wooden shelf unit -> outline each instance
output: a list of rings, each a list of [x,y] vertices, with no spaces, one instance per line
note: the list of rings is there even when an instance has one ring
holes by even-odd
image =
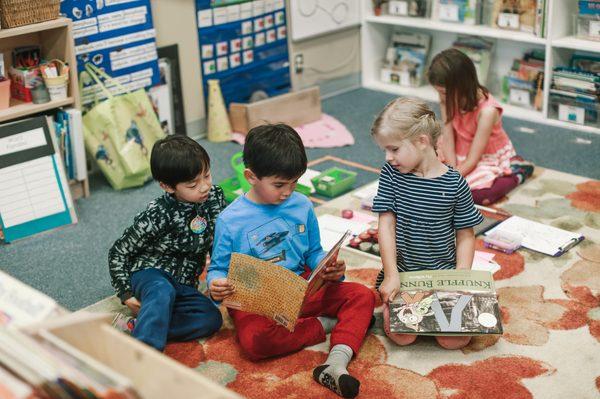
[[[66,106],[81,108],[74,44],[72,32],[72,23],[70,19],[62,17],[54,20],[8,29],[0,29],[0,50],[3,54],[7,73],[12,63],[12,50],[17,47],[32,45],[40,45],[43,59],[61,59],[70,65],[69,85],[68,90],[69,95],[66,99],[52,101],[42,104],[27,103],[12,99],[9,108],[0,111],[0,123],[6,122],[25,117],[34,115]],[[74,199],[90,196],[88,179],[81,181],[71,181],[70,185]]]

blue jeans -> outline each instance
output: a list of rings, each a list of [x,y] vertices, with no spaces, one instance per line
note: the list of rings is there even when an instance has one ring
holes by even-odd
[[[222,324],[222,317],[218,308],[205,296],[192,286],[184,285],[175,281],[171,275],[159,269],[145,269],[133,273],[131,277],[132,289],[136,298],[142,303],[133,332],[133,336],[143,342],[161,351],[165,348],[167,340],[186,341],[208,336],[218,331]]]

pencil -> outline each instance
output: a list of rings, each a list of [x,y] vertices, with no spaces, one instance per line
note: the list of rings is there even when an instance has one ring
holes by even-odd
[[[474,206],[480,210],[495,214],[506,216],[510,216],[510,214],[508,212],[501,209],[492,208],[479,205],[476,205]]]

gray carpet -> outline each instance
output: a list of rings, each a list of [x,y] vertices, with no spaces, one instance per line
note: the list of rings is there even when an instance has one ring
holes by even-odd
[[[112,294],[107,267],[107,254],[110,246],[137,213],[151,200],[162,193],[157,183],[149,183],[141,188],[117,192],[111,189],[101,175],[91,176],[92,197],[77,201],[76,208],[79,220],[78,224],[28,238],[0,247],[0,268],[23,281],[51,296],[68,309],[75,310],[96,302]],[[519,153],[524,157],[541,166],[600,180],[600,136],[576,132],[505,118],[504,124]],[[314,159],[330,154],[338,157],[376,167],[383,163],[383,154],[373,143],[369,136],[369,129],[375,115],[394,96],[369,90],[359,89],[323,101],[323,110],[342,121],[354,135],[356,142],[354,146],[330,149],[308,149],[309,159]],[[231,156],[242,148],[235,143],[216,144],[202,141],[212,159],[212,169],[215,182],[231,176],[233,172],[228,164]],[[359,172],[358,185],[374,179],[376,175],[366,172]],[[522,127],[534,131],[534,133],[523,133]],[[325,164],[315,169],[332,166]]]

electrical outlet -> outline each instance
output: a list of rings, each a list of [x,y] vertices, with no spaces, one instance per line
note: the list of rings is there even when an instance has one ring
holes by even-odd
[[[301,74],[303,71],[304,67],[304,63],[303,54],[296,54],[294,58],[294,69],[296,74]]]

